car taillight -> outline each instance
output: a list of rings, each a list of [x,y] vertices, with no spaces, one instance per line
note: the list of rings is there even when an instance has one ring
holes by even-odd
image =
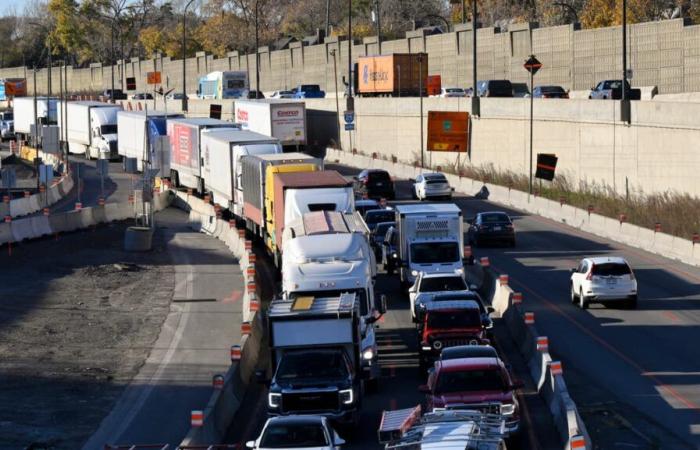
[[[512,224],[507,224],[506,227],[507,229],[512,230],[514,229],[514,225]]]
[[[590,271],[586,277],[586,280],[591,280],[593,276],[593,272],[595,267],[595,265],[593,264]]]
[[[570,94],[566,93],[564,94],[563,94],[561,98],[565,99],[569,99],[569,95]]]

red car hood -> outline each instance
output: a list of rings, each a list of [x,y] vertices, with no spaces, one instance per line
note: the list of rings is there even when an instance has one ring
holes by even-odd
[[[446,405],[467,404],[474,404],[495,402],[506,403],[512,403],[512,391],[501,392],[503,391],[483,391],[481,392],[459,392],[433,396],[433,407],[445,407]]]

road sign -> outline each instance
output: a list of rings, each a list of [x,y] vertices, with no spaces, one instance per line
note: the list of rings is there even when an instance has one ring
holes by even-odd
[[[555,173],[556,166],[558,159],[556,155],[552,154],[537,154],[537,167],[535,177],[546,180],[551,181],[553,180]]]
[[[16,176],[15,169],[11,167],[6,167],[8,168],[3,168],[0,172],[0,176],[2,184],[2,188],[9,189],[16,187]]]
[[[345,131],[353,131],[355,128],[354,123],[346,123],[345,126]]]
[[[467,152],[469,140],[468,130],[469,122],[469,113],[463,112],[428,111],[428,134],[427,151],[433,151],[456,152]]]
[[[534,76],[542,66],[542,63],[533,55],[532,54],[526,62],[525,61],[524,68],[527,70]]]
[[[136,90],[136,78],[134,77],[128,77],[127,76],[126,81],[127,90],[131,91]]]
[[[105,159],[98,159],[97,162],[97,167],[96,165],[97,173],[101,176],[107,176],[109,172],[109,160]]]
[[[39,179],[40,183],[45,184],[43,185],[49,186],[53,180],[54,176],[53,166],[45,164],[41,164],[39,167]]]
[[[346,124],[350,124],[354,122],[355,116],[355,115],[354,111],[344,111],[344,120]]]
[[[153,72],[148,72],[147,75],[147,84],[161,84],[161,72],[157,71]]]

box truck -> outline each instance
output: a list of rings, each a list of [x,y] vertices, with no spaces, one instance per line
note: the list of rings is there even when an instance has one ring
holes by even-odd
[[[245,218],[247,228],[257,236],[265,238],[264,230],[265,218],[267,214],[265,207],[265,196],[267,180],[271,178],[275,173],[286,172],[305,172],[323,170],[323,160],[301,153],[285,153],[243,156],[241,160],[242,170],[241,182],[239,186],[243,200],[243,210],[239,211],[239,205],[235,205],[237,216]]]
[[[282,152],[282,148],[278,140],[255,132],[233,129],[227,129],[208,133],[203,133],[201,139],[201,146],[203,150],[203,175],[205,182],[205,190],[212,194],[214,202],[234,212],[237,216],[241,217],[243,209],[242,169],[241,158],[247,155],[278,154]]]
[[[119,105],[92,101],[70,101],[66,102],[59,102],[59,111],[57,123],[63,131],[63,140],[67,143],[69,152],[75,154],[84,154],[87,159],[99,158],[104,159],[113,159],[118,157],[117,148],[117,112],[123,108]]]
[[[199,79],[197,97],[201,99],[236,99],[246,95],[249,88],[248,75],[247,71],[214,71]]]
[[[351,183],[336,171],[320,171],[316,172],[298,172],[276,173],[266,187],[266,199],[265,208],[269,213],[266,217],[266,243],[268,248],[274,256],[276,266],[280,268],[283,233],[286,223],[290,223],[299,218],[304,214],[313,211],[333,211],[352,212],[354,208],[354,194]]]
[[[268,380],[264,371],[256,372],[258,379],[269,386],[267,406],[269,415],[313,414],[326,416],[337,424],[355,425],[359,422],[362,388],[362,372],[360,368],[361,349],[359,303],[355,294],[346,293],[331,297],[298,297],[292,300],[276,300],[271,303],[267,314],[272,378]]]
[[[452,273],[464,270],[462,257],[463,249],[463,223],[461,210],[454,204],[435,203],[428,204],[397,205],[395,209],[396,213],[396,229],[398,233],[398,241],[397,252],[400,263],[400,278],[402,287],[407,290],[414,282],[419,272],[433,273],[438,272]]]
[[[54,98],[40,97],[36,97],[36,115],[35,112],[35,97],[16,97],[13,101],[14,125],[16,137],[21,141],[29,142],[35,122],[40,126],[43,125],[56,124],[57,118],[57,109],[58,99]]]
[[[183,186],[194,189],[200,194],[205,193],[205,185],[202,170],[204,156],[202,152],[201,141],[202,134],[215,129],[240,130],[240,125],[221,120],[206,118],[191,118],[187,119],[167,119],[167,134],[170,144],[170,180],[176,187]]]
[[[118,155],[127,158],[135,158],[137,162],[137,170],[143,171],[144,161],[149,161],[151,169],[159,169],[157,176],[166,177],[170,176],[170,167],[169,163],[170,149],[169,141],[167,136],[166,123],[168,118],[183,118],[183,114],[175,113],[166,113],[158,111],[118,111],[117,116]]]
[[[305,103],[301,101],[266,99],[259,100],[237,100],[234,105],[236,122],[241,124],[243,128],[279,139],[283,146],[298,148],[306,144],[306,118]]]
[[[428,53],[402,54],[396,53],[391,55],[360,56],[356,64],[355,91],[360,96],[418,96],[422,87],[423,95],[427,92],[428,68]]]

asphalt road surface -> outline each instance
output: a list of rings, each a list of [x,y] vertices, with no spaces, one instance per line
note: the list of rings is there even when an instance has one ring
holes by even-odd
[[[609,241],[544,218],[528,215],[469,197],[455,197],[454,202],[462,208],[466,219],[480,211],[505,210],[514,217],[517,234],[517,248],[475,248],[475,256],[489,256],[493,267],[502,273],[509,273],[511,286],[517,291],[523,292],[526,308],[535,312],[538,330],[548,336],[552,355],[563,362],[565,378],[573,397],[582,412],[598,448],[700,448],[700,349],[698,345],[700,334],[700,269],[634,248]],[[627,259],[635,271],[638,282],[639,304],[635,311],[595,304],[583,311],[570,303],[569,271],[583,256],[618,255]],[[399,199],[409,196],[409,182],[399,182]],[[353,169],[342,168],[344,174],[356,173]]]

